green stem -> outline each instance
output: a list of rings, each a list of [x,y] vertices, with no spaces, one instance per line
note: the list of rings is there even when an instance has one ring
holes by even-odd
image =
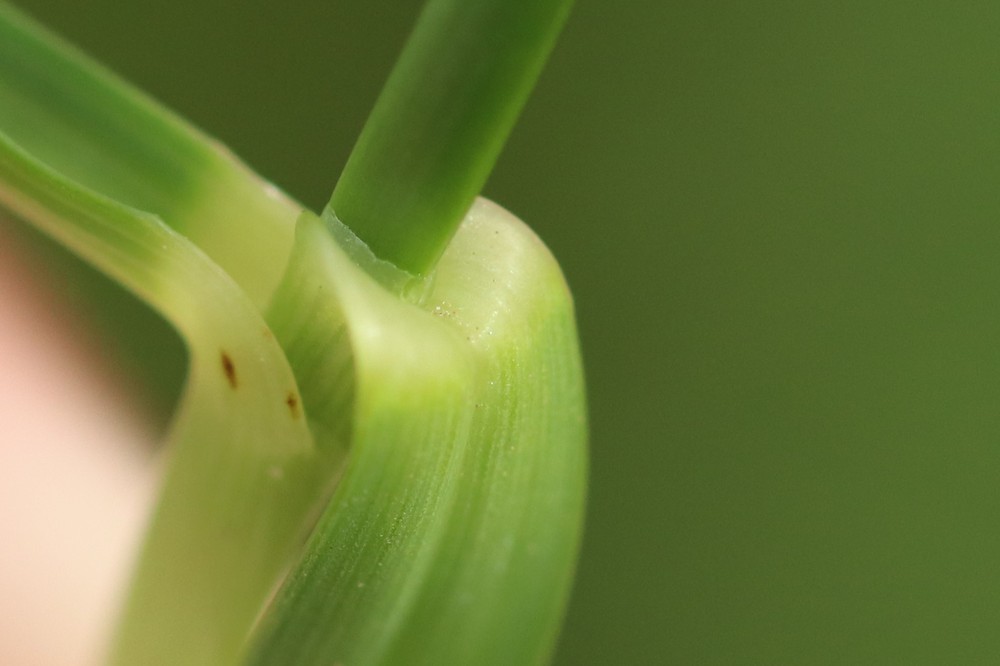
[[[328,206],[378,257],[418,276],[431,271],[473,200],[483,186],[567,16],[572,0],[429,0],[346,165]]]

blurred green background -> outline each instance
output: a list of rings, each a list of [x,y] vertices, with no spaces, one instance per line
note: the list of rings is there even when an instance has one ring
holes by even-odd
[[[531,223],[560,259],[575,293],[589,381],[592,464],[588,522],[578,579],[556,662],[560,664],[713,664],[998,663],[1000,657],[1000,231],[1000,4],[887,0],[826,3],[668,0],[578,1],[575,13],[485,193]],[[315,209],[323,204],[420,4],[414,0],[289,3],[186,0],[155,4],[105,0],[16,0],[21,6],[231,146],[260,172]]]

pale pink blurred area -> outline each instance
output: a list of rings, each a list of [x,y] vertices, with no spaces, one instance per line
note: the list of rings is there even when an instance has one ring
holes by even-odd
[[[99,664],[143,527],[152,504],[158,470],[151,441],[157,434],[130,402],[125,386],[101,360],[101,341],[78,310],[59,290],[58,281],[32,262],[29,249],[11,233],[9,221],[0,224],[0,664],[27,666],[69,666]]]

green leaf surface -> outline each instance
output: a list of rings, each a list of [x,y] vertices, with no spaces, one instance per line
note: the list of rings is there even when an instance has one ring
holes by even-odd
[[[240,164],[226,149],[9,6],[0,1],[0,130],[35,158],[75,182],[129,206],[155,214],[207,254],[233,278],[259,308],[264,306],[281,276],[292,241],[294,221],[301,207]]]
[[[0,134],[0,203],[17,215],[36,224],[148,302],[179,330],[188,345],[190,364],[187,386],[171,435],[169,470],[125,620],[121,651],[125,663],[177,663],[177,654],[184,655],[183,663],[228,664],[283,567],[287,566],[307,525],[320,486],[338,459],[318,453],[304,419],[287,402],[298,395],[295,380],[282,352],[256,308],[230,278],[193,245],[151,214],[139,212],[74,184],[33,159],[9,139]],[[134,609],[156,609],[152,615]],[[142,658],[132,659],[133,648]]]
[[[295,340],[302,330],[325,330],[333,320],[351,345],[356,373],[350,458],[342,481],[312,535],[303,556],[264,619],[250,653],[252,664],[523,664],[542,662],[552,648],[571,580],[580,533],[585,473],[585,430],[581,372],[571,302],[557,265],[542,243],[514,216],[482,199],[472,208],[439,264],[432,286],[418,305],[399,300],[366,275],[307,213],[300,226],[290,271],[275,300],[284,305],[268,317],[280,341]],[[300,371],[295,347],[285,344],[293,368]],[[338,235],[348,233],[336,220],[326,220]]]

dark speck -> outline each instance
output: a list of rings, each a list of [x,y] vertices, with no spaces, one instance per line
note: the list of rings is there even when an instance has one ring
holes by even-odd
[[[298,399],[295,393],[290,391],[287,395],[285,402],[288,407],[291,414],[292,418],[298,418]]]
[[[236,389],[237,387],[237,379],[235,366],[230,356],[225,351],[221,351],[221,363],[223,371],[231,388]]]

